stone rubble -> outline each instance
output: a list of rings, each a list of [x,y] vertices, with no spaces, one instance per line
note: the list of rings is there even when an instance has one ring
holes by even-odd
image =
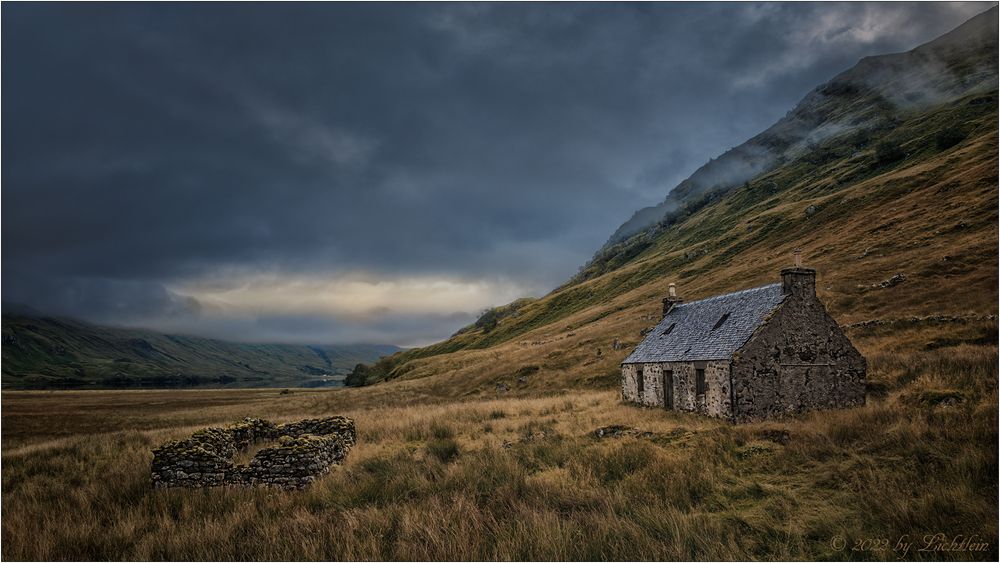
[[[638,429],[622,425],[609,425],[611,426],[602,427],[595,429],[592,433],[595,438],[618,438],[628,436],[649,437],[653,435],[653,433],[648,431],[642,431]]]
[[[884,289],[893,287],[907,280],[905,274],[901,273],[897,273],[889,278],[878,283],[872,284],[871,287]]]
[[[891,326],[899,324],[911,324],[926,323],[930,324],[941,323],[961,323],[985,321],[992,321],[997,319],[997,315],[990,314],[984,315],[943,315],[915,316],[907,318],[889,319],[873,319],[844,325],[845,328],[868,328],[884,326]]]

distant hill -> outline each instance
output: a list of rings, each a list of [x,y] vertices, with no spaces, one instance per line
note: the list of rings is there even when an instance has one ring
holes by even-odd
[[[518,301],[495,309],[443,342],[398,353],[366,370],[368,383],[391,379],[420,380],[437,395],[489,394],[506,387],[525,392],[619,385],[618,364],[639,340],[640,331],[656,323],[668,280],[677,283],[682,297],[689,300],[775,281],[781,267],[790,265],[793,248],[802,248],[806,263],[819,271],[818,293],[841,324],[913,319],[995,319],[997,298],[998,188],[998,13],[995,7],[937,39],[904,53],[868,57],[808,94],[794,109],[769,129],[710,162],[667,194],[663,205],[638,211],[574,278],[541,299]]]
[[[244,344],[204,338],[161,334],[152,331],[103,327],[74,320],[41,316],[36,312],[6,305],[2,321],[2,383],[4,388],[33,388],[79,386],[177,386],[207,384],[227,384],[239,386],[293,386],[325,376],[345,376],[356,364],[371,362],[401,349],[388,345],[334,345],[314,346],[283,344]]]

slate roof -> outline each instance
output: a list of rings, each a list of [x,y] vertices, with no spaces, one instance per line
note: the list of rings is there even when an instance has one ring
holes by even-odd
[[[769,314],[776,309],[785,297],[780,283],[776,283],[676,305],[622,363],[665,362],[728,359],[747,342],[755,330],[764,323]],[[720,319],[727,314],[727,318],[719,324]]]

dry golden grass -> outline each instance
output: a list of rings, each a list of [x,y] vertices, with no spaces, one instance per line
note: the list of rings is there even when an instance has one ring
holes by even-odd
[[[687,559],[897,559],[892,551],[850,551],[856,540],[908,537],[915,543],[905,559],[995,559],[997,555],[997,347],[993,344],[969,344],[977,333],[997,329],[993,321],[976,323],[913,323],[907,327],[863,329],[854,337],[865,345],[885,344],[879,351],[868,349],[873,384],[879,395],[862,408],[736,427],[710,418],[623,405],[613,390],[578,391],[540,396],[427,400],[427,382],[401,381],[357,390],[299,391],[283,396],[276,390],[232,391],[26,392],[3,393],[3,555],[4,559]],[[302,492],[233,489],[153,491],[148,485],[151,447],[202,426],[254,415],[284,420],[335,412],[355,418],[360,437],[346,464]],[[985,552],[917,552],[924,534],[977,535],[990,545]],[[632,426],[653,435],[595,439],[590,432],[611,423]],[[961,342],[935,347],[947,333]],[[838,536],[848,542],[846,550],[836,550]]]

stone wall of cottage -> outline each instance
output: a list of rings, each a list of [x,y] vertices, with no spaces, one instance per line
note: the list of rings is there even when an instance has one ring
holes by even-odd
[[[668,371],[671,375],[673,410],[695,412],[716,417],[731,418],[731,396],[728,360],[713,360],[700,362],[671,362],[632,364],[623,364],[622,369],[622,396],[624,400],[652,407],[666,408],[665,401],[668,395],[664,392]],[[705,393],[701,395],[697,393],[696,370],[700,368],[705,370]],[[640,366],[643,379],[643,394],[639,395],[638,376]]]
[[[760,328],[734,357],[732,369],[735,401],[734,418],[737,422],[753,421],[815,409],[852,407],[865,404],[866,363],[814,293],[814,277],[792,273],[784,282],[789,295],[767,323]]]
[[[673,401],[675,410],[694,412],[711,416],[727,418],[731,416],[730,399],[731,395],[730,391],[729,360],[712,360],[701,362],[675,362],[664,365],[664,369],[672,371],[674,383]],[[696,370],[700,368],[705,370],[705,394],[697,395]]]
[[[663,406],[663,365],[658,363],[647,363],[643,365],[643,392],[639,399],[639,403],[648,406]]]
[[[180,487],[207,487],[228,485],[271,486],[286,488],[299,488],[309,485],[319,476],[329,471],[332,465],[341,463],[357,439],[353,421],[345,417],[326,417],[279,425],[262,419],[250,418],[223,428],[207,428],[194,433],[190,438],[168,442],[153,450],[151,469],[152,485],[157,488]],[[245,465],[237,465],[234,460],[236,454],[249,448],[254,444],[266,440],[278,440],[276,445],[262,449]]]
[[[644,363],[642,364],[624,364],[622,368],[623,372],[622,379],[622,396],[627,401],[649,406],[663,406],[663,378],[662,365],[657,363]],[[643,383],[641,393],[639,383],[640,373]]]
[[[638,365],[634,364],[622,364],[621,392],[622,400],[629,402],[639,402],[636,377]]]

